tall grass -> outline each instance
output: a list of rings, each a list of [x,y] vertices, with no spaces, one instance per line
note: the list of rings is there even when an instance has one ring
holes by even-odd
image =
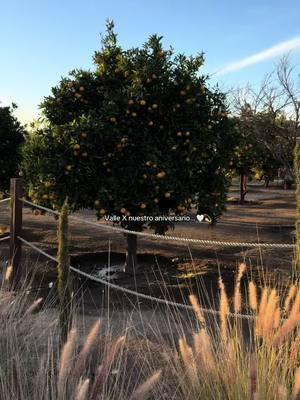
[[[299,356],[300,334],[300,288],[293,284],[283,298],[275,288],[268,287],[258,288],[254,282],[248,283],[248,301],[246,305],[241,293],[242,280],[246,267],[241,265],[237,274],[233,299],[229,299],[222,278],[219,282],[220,297],[219,302],[219,315],[215,318],[203,313],[196,295],[190,295],[190,301],[193,307],[197,324],[179,332],[173,332],[174,337],[181,336],[179,340],[164,341],[160,332],[156,332],[156,344],[137,337],[131,338],[127,332],[120,332],[120,337],[112,336],[104,329],[100,320],[96,319],[85,335],[78,318],[74,318],[72,328],[63,347],[60,346],[60,336],[57,310],[46,306],[41,299],[29,299],[26,288],[15,294],[0,290],[0,399],[39,400],[99,400],[184,399],[188,400],[205,399],[228,399],[232,400],[255,399],[271,400],[300,399],[300,360]],[[252,319],[240,320],[239,313],[247,307]],[[170,310],[176,319],[176,310]]]

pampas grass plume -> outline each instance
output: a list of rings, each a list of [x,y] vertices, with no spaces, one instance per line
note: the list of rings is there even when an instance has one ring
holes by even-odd
[[[72,359],[73,353],[75,349],[76,344],[76,340],[77,334],[75,329],[72,329],[69,333],[67,341],[64,346],[61,354],[60,361],[58,379],[58,391],[61,395],[64,391],[66,380],[70,371],[72,364]]]
[[[84,380],[86,381],[81,382],[78,386],[76,398],[76,400],[88,400],[88,395],[90,380],[88,379]]]
[[[195,313],[198,319],[201,324],[205,324],[205,319],[202,312],[200,305],[195,295],[191,294],[189,297],[190,302],[193,307]]]
[[[158,382],[160,379],[161,375],[161,371],[158,371],[155,373],[142,384],[136,389],[132,395],[131,394],[130,400],[143,400],[147,398],[149,394],[149,393]]]
[[[257,310],[257,292],[255,283],[252,281],[251,280],[248,286],[249,296],[249,303],[252,310],[255,311]]]

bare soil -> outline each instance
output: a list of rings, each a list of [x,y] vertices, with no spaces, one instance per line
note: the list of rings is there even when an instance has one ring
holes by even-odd
[[[264,279],[286,287],[292,278],[293,251],[289,249],[273,249],[263,250],[259,248],[212,246],[201,247],[193,244],[139,238],[139,267],[134,277],[122,273],[116,283],[122,286],[157,297],[165,298],[187,304],[188,293],[197,293],[204,305],[214,307],[217,300],[218,280],[220,273],[225,281],[229,296],[233,293],[235,272],[240,262],[245,261],[248,268],[247,276],[255,279],[263,273]],[[195,212],[191,213],[192,221],[176,224],[175,231],[168,234],[185,237],[233,242],[294,243],[295,199],[294,191],[283,190],[277,187],[264,188],[260,185],[250,185],[250,191],[247,197],[250,202],[244,205],[238,205],[235,199],[238,195],[238,186],[232,186],[226,211],[216,227],[197,222]],[[101,285],[75,278],[76,294],[81,296],[85,314],[93,318],[102,314],[110,321],[109,315],[114,314],[118,329],[125,320],[124,313],[134,309],[131,317],[136,326],[140,324],[143,329],[151,319],[153,325],[166,323],[170,327],[165,311],[156,312],[154,317],[153,310],[161,310],[161,306],[112,290],[108,290]],[[125,259],[125,240],[122,234],[103,229],[103,222],[99,222],[99,229],[70,219],[71,247],[71,264],[90,272],[108,265],[122,264]],[[56,232],[57,222],[51,215],[35,215],[30,208],[24,208],[23,237],[51,254],[56,256],[57,236]],[[37,294],[41,294],[52,302],[55,288],[50,289],[47,285],[55,280],[56,270],[54,263],[25,246],[23,250],[24,268],[31,269],[35,266],[36,278],[32,284]],[[9,225],[9,211],[7,206],[0,204],[0,226],[4,227]],[[6,242],[0,242],[0,254],[3,262],[8,258],[8,247]],[[92,211],[83,210],[77,214],[88,220],[97,221]],[[144,310],[142,321],[140,314],[140,309]],[[185,314],[183,320],[191,319]]]

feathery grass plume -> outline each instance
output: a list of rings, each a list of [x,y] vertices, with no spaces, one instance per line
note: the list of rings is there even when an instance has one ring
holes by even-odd
[[[92,389],[91,394],[91,400],[97,400],[109,373],[112,364],[121,348],[124,344],[125,340],[125,336],[122,336],[115,341],[111,346],[107,354],[102,363],[99,367],[97,371]]]
[[[190,302],[196,315],[198,319],[201,324],[205,324],[205,319],[203,314],[199,303],[198,300],[195,295],[191,294],[189,297]]]
[[[280,325],[281,319],[281,312],[280,307],[276,307],[278,308],[275,311],[274,316],[274,320],[273,327],[274,329],[278,329]]]
[[[212,371],[216,369],[216,363],[214,355],[212,349],[211,340],[206,330],[202,328],[199,332],[194,334],[194,351],[198,366],[200,363],[200,368],[204,367],[208,371]]]
[[[40,311],[41,308],[43,303],[43,298],[38,298],[40,299],[35,300],[31,306],[25,311],[24,316],[25,316],[36,313],[36,312]]]
[[[294,384],[293,391],[294,399],[296,400],[300,400],[300,368],[297,368],[296,373],[295,371]]]
[[[68,333],[72,324],[72,307],[71,302],[72,300],[70,284],[70,268],[69,245],[68,213],[68,209],[67,198],[59,214],[58,235],[58,274],[58,291],[60,303],[59,312],[59,318],[61,333],[61,343],[63,344],[67,339]]]
[[[220,299],[220,312],[221,332],[221,338],[225,340],[227,336],[227,318],[229,311],[229,306],[228,299],[225,288],[222,278],[219,278]]]
[[[268,299],[264,314],[262,320],[262,336],[268,341],[270,341],[273,335],[274,322],[277,305],[279,300],[275,289],[272,289]]]
[[[290,314],[290,316],[294,316],[298,314],[299,314],[300,310],[300,290],[298,290],[298,291],[293,304],[291,307]]]
[[[289,356],[289,360],[288,365],[289,370],[293,370],[296,365],[298,361],[300,346],[300,330],[291,344]]]
[[[132,395],[131,394],[130,400],[144,400],[147,398],[151,391],[161,378],[161,371],[158,371],[155,373],[142,384],[136,389]]]
[[[89,389],[90,379],[87,379],[82,382],[79,383],[77,390],[76,400],[88,400],[88,395]]]
[[[195,383],[195,382],[197,378],[197,368],[192,348],[186,343],[185,339],[181,338],[179,340],[179,349],[181,357],[182,360],[188,376],[191,383]]]
[[[94,346],[99,335],[100,329],[100,320],[97,320],[92,327],[86,339],[82,349],[79,355],[75,364],[73,372],[74,376],[80,376],[86,365],[87,360]]]
[[[257,292],[255,283],[252,281],[250,281],[248,286],[249,298],[249,303],[252,310],[255,311],[257,310]]]
[[[268,288],[264,287],[262,291],[262,293],[259,306],[257,319],[256,322],[256,334],[257,336],[261,336],[262,335],[263,323],[265,315],[265,311],[268,301]]]
[[[235,286],[234,297],[234,309],[235,313],[236,313],[240,312],[241,308],[241,298],[240,285],[241,279],[246,269],[246,265],[243,263],[242,262],[239,266],[238,276],[237,277]]]
[[[273,344],[276,346],[281,346],[284,341],[286,336],[296,328],[300,323],[300,313],[296,314],[291,313],[288,318],[279,329],[275,337],[274,338]]]
[[[13,272],[13,267],[12,265],[8,265],[6,268],[5,275],[5,281],[9,282],[12,276]]]
[[[257,382],[257,361],[254,356],[253,354],[250,358],[249,373],[249,386],[250,390],[249,397],[250,400],[254,400],[256,398]]]
[[[72,367],[72,359],[76,344],[76,342],[77,334],[75,329],[72,329],[69,333],[68,338],[63,348],[60,359],[60,363],[59,367],[57,387],[58,387],[58,392],[59,396],[63,396],[64,393],[66,388],[66,382]]]
[[[286,313],[288,312],[292,301],[294,298],[297,292],[297,288],[296,285],[291,285],[290,287],[284,303],[284,309]]]
[[[249,298],[249,304],[253,312],[257,310],[257,299],[256,286],[254,282],[252,281],[250,281],[248,286]]]

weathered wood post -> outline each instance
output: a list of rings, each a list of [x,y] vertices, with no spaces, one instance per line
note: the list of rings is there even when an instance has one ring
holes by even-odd
[[[22,230],[22,218],[23,204],[21,200],[20,200],[23,196],[23,180],[20,178],[12,178],[10,185],[11,208],[10,221],[10,249],[9,262],[6,273],[7,278],[10,288],[14,289],[21,285],[22,267],[20,263],[21,262],[22,246],[22,242],[18,238],[18,236],[21,236]]]
[[[59,216],[58,235],[58,284],[59,306],[60,341],[62,346],[67,340],[68,334],[72,324],[72,300],[70,276],[70,267],[69,244],[68,210],[67,199],[62,208]]]

